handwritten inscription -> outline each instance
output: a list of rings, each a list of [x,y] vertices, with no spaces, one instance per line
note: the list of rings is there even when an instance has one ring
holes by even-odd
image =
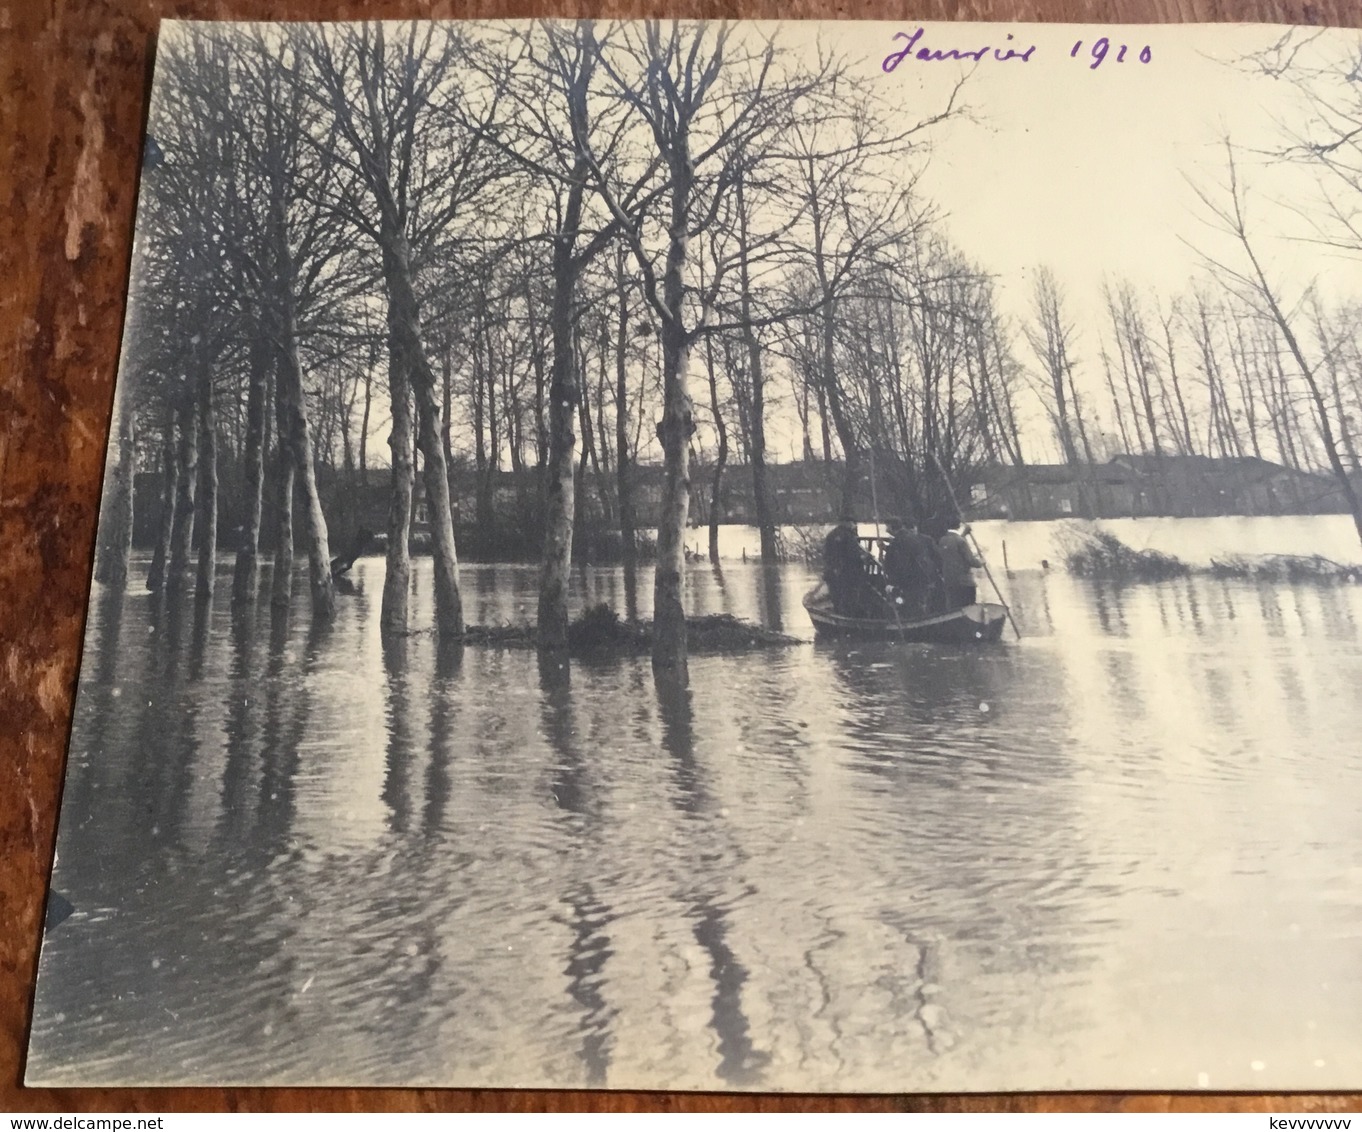
[[[949,60],[980,62],[990,57],[999,62],[1018,60],[1024,63],[1029,62],[1036,49],[1035,44],[1020,52],[1010,47],[987,45],[975,49],[949,48],[941,49],[918,45],[925,33],[925,28],[919,27],[911,34],[903,32],[896,33],[893,39],[906,41],[902,49],[891,53],[882,61],[882,69],[887,73],[892,73],[905,58],[911,57],[924,62],[935,62]],[[1009,42],[1015,38],[1011,33],[1006,38]]]
[[[1108,38],[1104,36],[1093,42],[1089,54],[1092,59],[1089,69],[1096,70],[1106,59],[1113,46]],[[1147,45],[1140,49],[1137,57],[1140,63],[1147,64],[1152,61],[1152,52],[1150,47]],[[1135,50],[1127,45],[1120,44],[1114,59],[1118,64],[1126,61],[1128,51]],[[1070,51],[1070,58],[1078,58],[1084,45],[1084,41],[1078,40]]]
[[[903,45],[887,55],[881,65],[884,73],[891,73],[907,59],[928,63],[947,61],[960,61],[1008,63],[1012,62],[1029,63],[1036,55],[1038,45],[1032,44],[1023,48],[1009,32],[1003,43],[996,46],[992,43],[977,47],[936,47],[923,42],[927,29],[918,26],[912,33],[898,32],[893,37],[896,42],[903,41]],[[1083,40],[1076,41],[1068,56],[1086,62],[1090,70],[1097,70],[1110,56],[1118,63],[1126,62],[1128,53],[1144,65],[1152,62],[1152,49],[1147,45],[1139,49],[1125,44],[1112,44],[1108,37],[1104,36],[1094,41],[1085,53]]]

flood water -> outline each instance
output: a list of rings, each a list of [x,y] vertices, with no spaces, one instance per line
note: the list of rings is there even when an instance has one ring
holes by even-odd
[[[810,639],[778,653],[691,658],[689,691],[655,684],[646,658],[573,665],[569,686],[543,684],[532,652],[443,647],[429,634],[383,646],[377,629],[383,560],[363,559],[332,627],[311,626],[301,579],[292,618],[232,617],[224,579],[210,617],[156,608],[151,596],[94,594],[53,882],[77,910],[45,940],[28,1072],[29,1083],[337,1083],[888,1091],[1101,1088],[1323,1089],[1358,1085],[1362,1068],[1362,584],[1260,584],[1199,577],[1123,587],[1026,570],[1005,581],[1024,639],[988,648],[816,643],[798,599],[813,578],[803,567],[691,566],[686,585],[691,612],[731,611]],[[533,618],[535,570],[492,565],[462,570],[468,619],[485,623]],[[578,575],[576,604],[625,603],[622,575],[604,567]],[[414,622],[431,623],[430,562],[418,560]]]

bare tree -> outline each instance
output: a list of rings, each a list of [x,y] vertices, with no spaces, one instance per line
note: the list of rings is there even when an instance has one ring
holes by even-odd
[[[1069,391],[1073,326],[1063,313],[1063,294],[1049,267],[1042,267],[1037,271],[1032,294],[1032,307],[1035,324],[1026,328],[1026,337],[1046,377],[1041,399],[1054,429],[1064,463],[1076,467],[1080,461],[1071,414]]]
[[[405,632],[410,568],[407,546],[411,509],[411,445],[406,406],[409,389],[416,408],[416,444],[421,454],[435,568],[436,619],[440,633],[458,638],[464,632],[448,473],[442,439],[442,398],[424,342],[415,254],[456,219],[485,188],[495,171],[486,164],[479,133],[463,126],[471,105],[493,114],[497,91],[483,97],[459,82],[460,67],[472,50],[464,32],[447,25],[409,23],[393,29],[381,23],[299,28],[298,35],[311,69],[302,79],[315,103],[326,111],[344,160],[364,188],[364,197],[335,197],[332,203],[378,248],[386,297],[389,339],[389,382],[393,411],[392,455],[393,487],[388,536],[388,566],[381,619],[386,632]]]
[[[1210,261],[1223,280],[1256,309],[1281,336],[1307,393],[1321,447],[1362,541],[1362,503],[1344,462],[1335,421],[1319,373],[1319,362],[1308,357],[1305,346],[1297,332],[1295,311],[1282,299],[1279,285],[1269,277],[1250,231],[1246,208],[1247,192],[1239,178],[1233,146],[1226,138],[1226,183],[1222,194],[1214,195],[1207,189],[1197,189],[1198,196],[1212,217],[1237,245],[1242,266],[1233,266],[1217,260]]]
[[[538,84],[507,84],[514,111],[496,136],[506,153],[546,184],[552,200],[547,235],[552,247],[549,321],[552,345],[547,402],[548,433],[543,547],[538,606],[538,642],[541,652],[559,654],[566,652],[568,623],[567,593],[576,511],[576,424],[583,409],[583,386],[573,339],[580,308],[578,290],[581,273],[608,244],[618,221],[607,216],[590,233],[588,226],[589,184],[593,161],[610,163],[619,137],[618,113],[607,119],[604,131],[593,108],[593,84],[602,48],[591,20],[569,25],[546,21],[510,38],[524,61],[543,79],[549,94]],[[636,207],[635,197],[648,182],[641,180],[616,203],[626,214]]]
[[[684,677],[686,670],[686,624],[681,592],[685,531],[689,500],[689,443],[696,426],[689,388],[690,350],[707,328],[724,272],[715,270],[704,293],[692,296],[687,280],[692,263],[689,241],[714,223],[735,187],[736,159],[783,118],[798,97],[803,84],[782,72],[774,42],[748,43],[727,26],[651,23],[620,28],[600,55],[600,64],[614,89],[653,142],[642,172],[623,170],[624,161],[604,159],[586,136],[573,139],[588,155],[593,184],[626,238],[640,273],[644,293],[660,323],[664,407],[656,430],[664,451],[663,486],[654,589],[653,668]],[[628,207],[628,197],[661,200],[664,209],[665,247],[661,272],[644,242],[639,210]],[[639,188],[657,173],[662,185],[647,194]]]

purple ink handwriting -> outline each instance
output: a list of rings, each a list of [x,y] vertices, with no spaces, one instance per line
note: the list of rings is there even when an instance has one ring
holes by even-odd
[[[1089,54],[1092,60],[1089,69],[1096,70],[1103,64],[1113,46],[1107,36],[1102,36],[1092,44]],[[1140,63],[1147,64],[1152,61],[1152,52],[1150,47],[1147,45],[1140,49],[1137,57]],[[1134,49],[1126,44],[1117,45],[1116,63],[1126,62],[1127,52]],[[1078,58],[1084,42],[1080,39],[1074,45],[1070,53],[1070,58]]]
[[[978,62],[990,57],[999,62],[1019,60],[1024,63],[1029,62],[1036,49],[1035,44],[1020,52],[1010,47],[995,47],[987,45],[974,49],[951,48],[937,49],[918,45],[925,33],[926,28],[920,27],[910,34],[901,32],[895,34],[894,39],[907,41],[902,49],[891,53],[882,61],[882,69],[887,73],[892,73],[905,58],[911,57],[924,62],[934,62],[948,60],[970,60]],[[1015,38],[1011,33],[1005,37],[1009,42]]]
[[[1038,48],[1033,44],[1022,49],[1010,32],[1001,45],[986,44],[978,47],[934,47],[921,42],[926,32],[925,27],[918,27],[911,33],[895,32],[894,41],[903,41],[903,46],[893,51],[884,58],[881,65],[884,72],[891,73],[903,62],[910,58],[921,62],[960,61],[984,62],[989,61],[1030,63]],[[1103,36],[1092,43],[1088,52],[1080,56],[1085,41],[1077,40],[1069,54],[1071,58],[1080,58],[1088,64],[1090,70],[1097,70],[1110,56],[1118,63],[1125,63],[1129,52],[1143,64],[1152,62],[1152,51],[1148,45],[1138,49],[1129,45],[1112,43],[1108,37]]]

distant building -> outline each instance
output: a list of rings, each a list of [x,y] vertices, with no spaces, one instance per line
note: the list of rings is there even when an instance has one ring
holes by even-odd
[[[980,470],[971,482],[970,495],[974,517],[1009,517],[1013,519],[1100,518],[1155,516],[1261,515],[1330,513],[1346,510],[1345,501],[1333,476],[1296,470],[1257,457],[1217,458],[1202,456],[1118,455],[1105,464],[991,466]]]
[[[955,486],[968,517],[1023,520],[1174,516],[1304,514],[1346,512],[1346,502],[1332,475],[1304,472],[1255,457],[1224,459],[1196,456],[1120,455],[1103,464],[994,465],[959,474]],[[451,478],[455,528],[461,555],[535,558],[542,533],[540,471],[533,466],[493,471],[488,482],[467,465],[456,468]],[[391,488],[389,468],[369,468],[366,474],[318,467],[317,482],[333,546],[347,545],[362,528],[381,537],[386,531]],[[820,525],[835,522],[841,503],[843,464],[812,460],[767,465],[772,517],[777,524]],[[582,509],[578,536],[596,541],[619,529],[615,473],[602,468],[599,484],[589,470],[579,496]],[[718,519],[723,523],[756,524],[751,466],[730,463],[722,478]],[[219,463],[219,547],[226,552],[236,547],[243,522],[240,468],[225,459]],[[152,547],[160,523],[162,477],[145,471],[134,478],[134,545]],[[660,515],[664,469],[650,463],[631,469],[636,529],[655,529]],[[885,517],[903,508],[887,475],[880,478],[877,497],[866,470],[856,493],[855,510],[862,518]],[[692,462],[690,523],[704,526],[710,519],[713,466]],[[417,476],[413,486],[412,545],[419,550],[430,543],[423,477]],[[272,552],[278,527],[277,500],[268,486],[262,501],[261,548]],[[496,517],[495,530],[484,530],[477,521],[480,493]],[[1362,493],[1362,471],[1353,482]]]

